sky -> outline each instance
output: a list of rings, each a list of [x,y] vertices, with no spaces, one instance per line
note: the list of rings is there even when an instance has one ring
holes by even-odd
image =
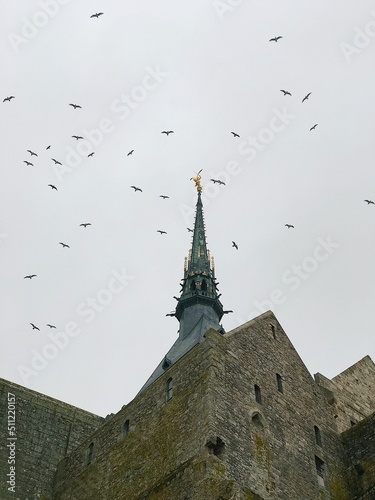
[[[1,105],[0,290],[0,377],[102,416],[113,413],[132,400],[177,338],[178,320],[166,315],[175,309],[185,257],[189,250],[197,196],[192,177],[201,169],[207,242],[212,255],[224,309],[234,311],[222,318],[226,332],[272,309],[311,374],[319,372],[331,378],[369,354],[374,361],[374,287],[375,205],[364,200],[375,201],[375,96],[375,6],[372,1],[344,0],[193,0],[184,3],[173,0],[82,1],[48,0],[13,2],[1,1]]]

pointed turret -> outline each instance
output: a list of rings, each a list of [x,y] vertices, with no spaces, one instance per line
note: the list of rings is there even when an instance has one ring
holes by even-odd
[[[195,182],[198,195],[192,245],[189,255],[185,258],[184,275],[181,285],[180,298],[176,297],[177,303],[175,312],[168,315],[176,317],[180,324],[179,337],[142,388],[141,392],[168,369],[172,365],[197,344],[204,340],[204,335],[211,327],[221,333],[225,333],[220,321],[223,315],[230,311],[224,311],[219,298],[214,268],[214,262],[207,247],[201,195],[202,187],[200,183],[201,177],[199,171],[197,176],[192,178]]]

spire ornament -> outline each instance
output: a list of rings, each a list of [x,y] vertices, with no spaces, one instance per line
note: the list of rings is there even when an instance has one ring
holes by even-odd
[[[195,182],[195,186],[198,192],[201,192],[202,190],[202,186],[200,182],[201,181],[201,177],[200,173],[201,173],[203,169],[201,169],[196,175],[196,176],[191,178],[190,180],[193,180]]]

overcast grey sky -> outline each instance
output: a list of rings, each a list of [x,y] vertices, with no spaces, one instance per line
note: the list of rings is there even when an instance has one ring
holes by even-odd
[[[176,339],[178,321],[165,315],[175,308],[184,261],[190,247],[196,195],[191,176],[201,168],[207,241],[215,262],[223,306],[235,312],[222,318],[226,332],[271,308],[310,372],[333,377],[368,354],[374,358],[374,284],[375,206],[363,200],[375,200],[375,86],[375,4],[371,1],[327,0],[269,1],[213,0],[182,2],[168,0],[86,1],[48,0],[11,2],[1,1],[2,44],[1,101],[11,95],[14,99],[0,103],[2,143],[0,242],[1,266],[1,377],[101,415],[117,411],[133,398]],[[211,178],[222,179],[226,186],[211,183]],[[134,192],[130,185],[139,186],[144,192]],[[169,136],[160,133],[164,130],[174,130]]]

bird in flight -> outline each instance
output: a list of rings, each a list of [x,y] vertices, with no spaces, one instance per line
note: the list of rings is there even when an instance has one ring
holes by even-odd
[[[49,150],[51,147],[51,145],[48,145],[46,148],[46,150]]]
[[[276,36],[278,37],[274,37],[269,40],[271,43],[271,41],[278,42],[279,39],[284,38],[281,36]]]
[[[310,92],[302,99],[302,103],[306,100],[308,99],[311,94],[311,92]]]
[[[74,135],[71,137],[77,139],[75,140],[83,139],[85,139],[81,136]]]
[[[160,133],[164,134],[168,135],[167,136],[172,133],[173,133],[175,132],[171,130],[169,131],[163,131]]]
[[[53,158],[51,158],[54,162],[56,164],[62,165],[62,163]]]
[[[289,95],[291,96],[292,94],[288,91],[282,89],[279,91],[283,92],[283,94],[284,96]]]
[[[80,105],[71,103],[69,105],[73,107],[75,109],[79,108],[82,109],[82,107]]]
[[[236,248],[238,251],[238,246],[233,240],[232,242],[232,247]]]
[[[95,152],[90,152],[92,153],[88,154],[88,157],[93,157],[94,153]]]
[[[316,124],[310,128],[310,131],[314,130],[316,128],[318,124]]]
[[[56,329],[56,326],[49,324],[47,324],[45,325],[52,329]]]
[[[65,248],[70,248],[70,246],[62,242],[59,242],[60,246],[61,244],[63,248],[67,247]]]
[[[28,275],[23,278],[25,279],[29,278],[27,279],[33,279],[31,278],[38,276],[34,274],[32,275]]]
[[[217,179],[210,179],[211,181],[215,183],[219,183],[221,185],[226,185],[225,182],[222,181]]]
[[[193,232],[193,229],[189,228],[187,228],[188,232]]]
[[[164,199],[169,199],[169,196],[165,195],[160,195],[159,197],[163,198]]]
[[[93,17],[98,18],[100,18],[98,17],[104,14],[103,12],[99,12],[101,13],[96,13],[90,16],[90,18],[95,18]]]
[[[31,162],[27,161],[26,161],[23,162],[27,164],[27,166],[34,166]]]
[[[82,226],[86,228],[88,226],[92,224],[90,223],[83,223],[79,225]]]
[[[40,329],[32,323],[29,324],[32,326],[33,330],[35,329],[40,331]]]
[[[9,101],[10,103],[11,99],[13,99],[16,97],[14,96],[9,96],[5,98],[4,97],[3,102]]]
[[[134,150],[134,149],[130,151],[127,155],[128,156],[133,154]]]
[[[51,190],[56,190],[57,191],[58,190],[56,186],[51,184],[47,185],[53,189]]]
[[[366,199],[363,201],[367,202],[368,206],[370,204],[374,204],[375,206],[375,202],[371,200]]]
[[[31,155],[32,156],[38,156],[36,153],[30,150],[27,150],[27,153],[28,151]]]
[[[135,192],[138,191],[143,192],[142,189],[138,188],[140,187],[133,186],[129,186],[135,190]]]
[[[294,226],[290,224],[285,224],[285,226],[289,229],[290,228],[294,228]]]
[[[167,232],[162,230],[157,230],[157,232],[158,232],[162,235],[163,234],[167,234]]]
[[[234,132],[231,132],[232,135],[233,133],[233,137],[240,137],[240,135]]]

